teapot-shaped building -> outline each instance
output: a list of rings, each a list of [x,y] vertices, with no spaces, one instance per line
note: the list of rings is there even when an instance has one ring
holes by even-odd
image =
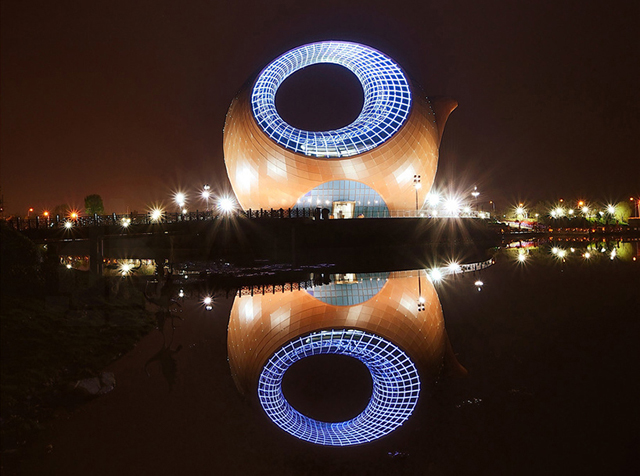
[[[447,117],[458,104],[450,99],[430,99],[390,57],[368,46],[343,41],[325,41],[301,46],[285,53],[272,62],[242,88],[232,102],[227,114],[224,131],[224,157],[229,178],[241,207],[245,209],[329,207],[334,215],[347,218],[357,216],[387,216],[396,211],[415,209],[418,202],[423,203],[435,177],[440,142]],[[304,67],[320,63],[338,64],[352,71],[362,84],[364,96],[363,109],[354,122],[338,130],[317,132],[300,130],[286,123],[276,111],[275,100],[277,90],[287,77]]]

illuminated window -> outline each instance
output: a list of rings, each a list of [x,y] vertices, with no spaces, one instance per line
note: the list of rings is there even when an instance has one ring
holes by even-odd
[[[408,356],[394,344],[376,335],[353,329],[338,329],[316,332],[297,338],[280,348],[265,365],[260,376],[258,387],[259,400],[266,413],[279,427],[296,437],[317,444],[335,446],[344,446],[360,444],[375,440],[395,430],[409,418],[417,403],[420,391],[420,380],[415,366]],[[310,418],[295,410],[286,400],[282,391],[282,381],[285,373],[292,364],[306,357],[321,354],[334,354],[350,356],[363,362],[371,372],[373,387],[371,400],[363,412],[351,420],[335,423],[321,422]]]
[[[356,216],[362,215],[367,218],[383,218],[389,216],[389,211],[387,206],[383,199],[375,190],[363,183],[350,180],[337,180],[324,183],[316,187],[299,199],[294,209],[302,213],[303,209],[309,209],[309,203],[314,204],[325,204],[327,201],[330,204],[336,201],[355,201],[354,214]]]
[[[383,143],[399,130],[407,119],[411,105],[411,94],[407,79],[399,66],[387,56],[369,47],[350,42],[320,42],[302,46],[289,51],[272,62],[259,75],[253,88],[251,99],[253,113],[258,123],[268,136],[282,146],[293,151],[316,157],[332,158],[353,156],[370,150]],[[363,110],[353,123],[338,130],[318,132],[304,131],[290,126],[278,114],[275,105],[275,97],[279,87],[287,77],[304,67],[320,63],[329,63],[341,65],[353,72],[360,81],[364,92]]]

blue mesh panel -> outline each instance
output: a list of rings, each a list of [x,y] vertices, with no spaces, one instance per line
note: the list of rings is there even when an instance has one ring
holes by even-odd
[[[420,380],[415,365],[402,350],[390,342],[376,335],[353,329],[339,329],[316,332],[294,339],[279,349],[269,360],[262,370],[258,386],[258,394],[261,405],[267,414],[279,427],[300,439],[321,445],[344,446],[366,443],[379,438],[393,431],[404,423],[412,413],[418,401],[420,390]],[[323,422],[312,419],[295,410],[286,400],[282,391],[282,381],[285,373],[292,364],[306,357],[321,354],[334,354],[351,356],[363,362],[371,372],[373,388],[371,400],[363,412],[351,420],[334,423]]]
[[[272,62],[259,75],[252,90],[251,101],[254,117],[264,132],[280,145],[295,152],[317,157],[335,158],[352,156],[371,150],[387,140],[400,129],[408,117],[411,105],[411,95],[408,82],[399,66],[391,59],[377,50],[356,43],[329,41],[305,45],[289,51]],[[289,125],[279,115],[275,106],[275,97],[279,87],[287,77],[306,66],[320,63],[329,63],[341,65],[353,72],[360,81],[364,92],[363,110],[353,123],[338,130],[319,132],[303,131]]]

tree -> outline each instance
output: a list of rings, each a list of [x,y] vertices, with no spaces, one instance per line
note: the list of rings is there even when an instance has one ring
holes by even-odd
[[[100,195],[96,194],[92,194],[85,197],[84,199],[86,214],[90,216],[95,214],[102,215],[104,212],[104,208],[103,201]]]

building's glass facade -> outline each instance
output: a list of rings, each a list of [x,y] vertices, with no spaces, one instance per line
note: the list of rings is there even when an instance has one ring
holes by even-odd
[[[360,182],[349,180],[336,180],[321,184],[297,200],[294,210],[315,209],[318,207],[329,209],[334,218],[338,218],[333,205],[336,202],[354,202],[353,218],[361,216],[365,218],[383,218],[389,216],[389,210],[383,198],[374,190],[370,187]]]

